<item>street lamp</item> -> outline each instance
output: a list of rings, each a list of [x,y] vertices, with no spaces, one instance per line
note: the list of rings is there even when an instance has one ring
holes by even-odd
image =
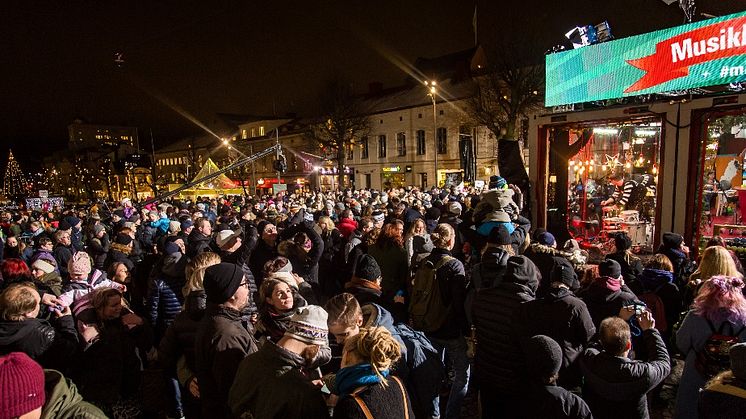
[[[435,178],[434,183],[437,188],[438,186],[438,150],[437,127],[437,122],[436,99],[436,81],[425,81],[424,83],[427,88],[428,86],[428,96],[432,99],[433,113],[433,127],[434,149],[434,170]]]

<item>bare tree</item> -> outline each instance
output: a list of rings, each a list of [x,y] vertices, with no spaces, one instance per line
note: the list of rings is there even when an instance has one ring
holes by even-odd
[[[344,179],[345,170],[346,149],[361,138],[367,136],[372,128],[372,121],[369,115],[369,109],[362,97],[354,95],[352,85],[340,77],[335,75],[325,85],[319,96],[320,113],[318,122],[312,125],[311,136],[322,145],[335,153],[338,172],[338,186],[342,187]]]
[[[501,174],[509,183],[518,185],[525,193],[530,185],[519,143],[522,122],[531,112],[543,107],[544,73],[544,66],[536,61],[542,61],[544,55],[535,48],[527,48],[527,43],[514,40],[501,40],[484,47],[486,63],[482,73],[474,77],[474,93],[470,101],[471,114],[477,124],[485,126],[498,139],[498,168]]]

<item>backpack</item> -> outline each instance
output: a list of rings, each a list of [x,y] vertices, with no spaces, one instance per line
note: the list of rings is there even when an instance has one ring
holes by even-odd
[[[444,256],[434,265],[431,260],[426,259],[420,264],[416,272],[413,282],[411,297],[409,308],[409,313],[412,319],[412,324],[415,329],[426,332],[432,332],[438,330],[445,322],[450,310],[450,306],[446,306],[443,302],[437,276],[437,270],[454,258],[450,256]]]
[[[661,288],[659,287],[653,291],[646,291],[637,297],[646,305],[646,307],[651,313],[655,321],[655,327],[662,333],[667,330],[667,322],[665,312],[665,307],[661,299],[657,294],[657,291]]]
[[[730,361],[729,352],[731,347],[740,342],[739,336],[746,328],[746,326],[742,327],[737,333],[733,333],[733,325],[727,321],[723,322],[717,332],[711,320],[706,319],[712,333],[705,343],[703,349],[696,354],[695,366],[697,370],[704,378],[708,380],[723,371],[730,369]],[[724,329],[726,324],[729,326],[731,334],[725,334]]]

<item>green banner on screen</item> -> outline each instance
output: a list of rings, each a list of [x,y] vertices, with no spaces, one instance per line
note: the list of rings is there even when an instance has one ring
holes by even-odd
[[[700,87],[726,84],[746,80],[746,12],[740,13],[590,46],[546,56],[546,106],[553,106]]]

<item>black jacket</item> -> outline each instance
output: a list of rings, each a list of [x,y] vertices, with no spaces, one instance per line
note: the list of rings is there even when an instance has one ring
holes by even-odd
[[[78,337],[73,318],[70,314],[59,318],[53,315],[52,323],[45,320],[33,318],[20,321],[0,321],[0,353],[5,354],[17,351],[25,353],[35,360],[45,368],[56,369],[65,371],[69,369],[70,358],[77,352],[78,344]]]
[[[244,328],[241,322],[241,313],[235,310],[208,303],[207,309],[198,329],[195,344],[195,356],[196,374],[200,389],[203,417],[226,418],[231,416],[227,404],[229,392],[239,365],[245,356],[257,350],[256,342],[250,332]]]
[[[114,262],[120,262],[124,264],[127,268],[132,278],[136,278],[136,265],[129,256],[131,255],[123,252],[124,248],[119,245],[115,243],[111,245],[107,258],[104,263],[106,271]]]
[[[195,343],[197,331],[201,320],[205,312],[206,306],[206,296],[204,291],[193,291],[186,297],[184,311],[178,314],[171,325],[168,328],[165,335],[161,341],[158,350],[158,355],[160,363],[168,370],[172,373],[176,368],[177,362],[182,355],[185,357],[187,367],[192,371],[192,375],[196,373],[195,358]]]
[[[638,299],[625,284],[620,290],[616,291],[611,290],[606,287],[604,282],[604,277],[600,277],[593,280],[589,286],[578,292],[578,297],[581,298],[587,307],[593,321],[594,326],[598,329],[601,322],[606,318],[618,315],[622,307],[634,304]]]
[[[537,243],[532,243],[524,254],[527,257],[536,265],[540,272],[541,276],[538,295],[542,296],[549,292],[551,280],[551,273],[554,267],[561,264],[571,266],[575,269],[575,266],[568,259],[569,254],[555,248]]]
[[[439,339],[453,339],[463,336],[467,336],[469,332],[469,328],[465,310],[466,289],[464,265],[458,260],[454,258],[442,266],[437,270],[436,275],[444,305],[451,305],[451,311],[442,327],[438,330],[427,334],[429,337]],[[438,263],[442,257],[451,255],[449,251],[436,247],[426,259],[430,260],[434,265]]]
[[[646,394],[664,380],[670,372],[670,359],[663,341],[658,331],[653,328],[643,332],[643,340],[651,359],[647,362],[631,360],[625,357],[614,356],[595,348],[588,348],[583,355],[581,362],[582,371],[585,378],[584,398],[597,418],[622,418],[626,419],[637,418],[645,419],[649,417]]]
[[[63,279],[69,278],[68,265],[69,260],[70,260],[75,252],[72,246],[67,247],[60,244],[57,244],[54,248],[53,253],[56,260],[61,275]]]
[[[249,259],[249,265],[250,269],[253,274],[257,287],[261,287],[261,284],[265,278],[264,277],[264,267],[265,263],[275,258],[278,254],[275,246],[273,247],[269,246],[265,241],[261,239],[261,234],[258,233],[258,242]]]
[[[200,231],[195,228],[189,233],[186,249],[186,254],[189,259],[193,259],[197,255],[204,252],[212,251],[210,244],[212,238],[208,236],[204,236]]]
[[[577,395],[561,387],[554,385],[539,385],[533,384],[529,386],[529,392],[526,400],[530,400],[530,403],[526,403],[526,411],[521,417],[527,419],[551,418],[556,419],[564,418],[571,419],[592,419],[593,416],[590,409],[584,400]]]
[[[577,361],[585,346],[595,334],[596,330],[585,303],[566,288],[552,288],[544,297],[527,303],[522,306],[516,322],[521,324],[519,330],[523,338],[527,339],[536,335],[545,335],[551,337],[562,347],[563,357],[559,384],[567,388],[578,385],[580,377]]]
[[[247,225],[247,230],[243,232],[241,245],[236,251],[232,252],[221,251],[219,252],[222,262],[233,263],[241,267],[248,283],[251,296],[248,307],[244,311],[250,313],[255,313],[259,310],[256,303],[258,296],[258,288],[253,274],[250,267],[250,257],[257,244],[258,237],[256,228],[252,225]]]
[[[241,417],[246,412],[252,413],[247,417],[260,418],[302,418],[315,419],[328,418],[328,411],[320,391],[314,387],[301,371],[305,361],[298,355],[278,346],[271,342],[266,342],[259,351],[248,356],[233,371],[236,375],[228,397],[228,404],[235,417]],[[204,417],[216,417],[213,415]]]
[[[307,221],[290,227],[282,232],[282,237],[288,237],[291,239],[280,243],[277,250],[281,253],[285,253],[287,258],[290,260],[293,267],[293,272],[304,278],[307,282],[311,283],[318,295],[319,273],[319,261],[324,251],[324,242],[321,237]],[[298,246],[291,242],[293,235],[300,232],[306,233],[312,243],[312,247],[307,254],[293,248]]]
[[[108,235],[104,234],[103,238],[91,237],[88,242],[88,247],[87,251],[91,256],[93,260],[93,264],[94,268],[102,270],[106,269],[105,268],[105,262],[107,258],[110,246],[110,241]]]
[[[628,255],[624,252],[616,252],[618,253],[607,254],[606,259],[614,260],[620,264],[622,275],[626,283],[629,283],[641,275],[644,269],[641,260],[635,256]]]
[[[475,378],[484,390],[494,389],[503,394],[517,393],[523,387],[518,383],[524,368],[523,358],[514,327],[514,319],[521,304],[533,300],[538,286],[537,270],[534,264],[525,257],[510,257],[508,264],[508,270],[500,283],[494,287],[481,289],[477,291],[472,308],[473,323],[476,329],[477,346],[475,364]]]

